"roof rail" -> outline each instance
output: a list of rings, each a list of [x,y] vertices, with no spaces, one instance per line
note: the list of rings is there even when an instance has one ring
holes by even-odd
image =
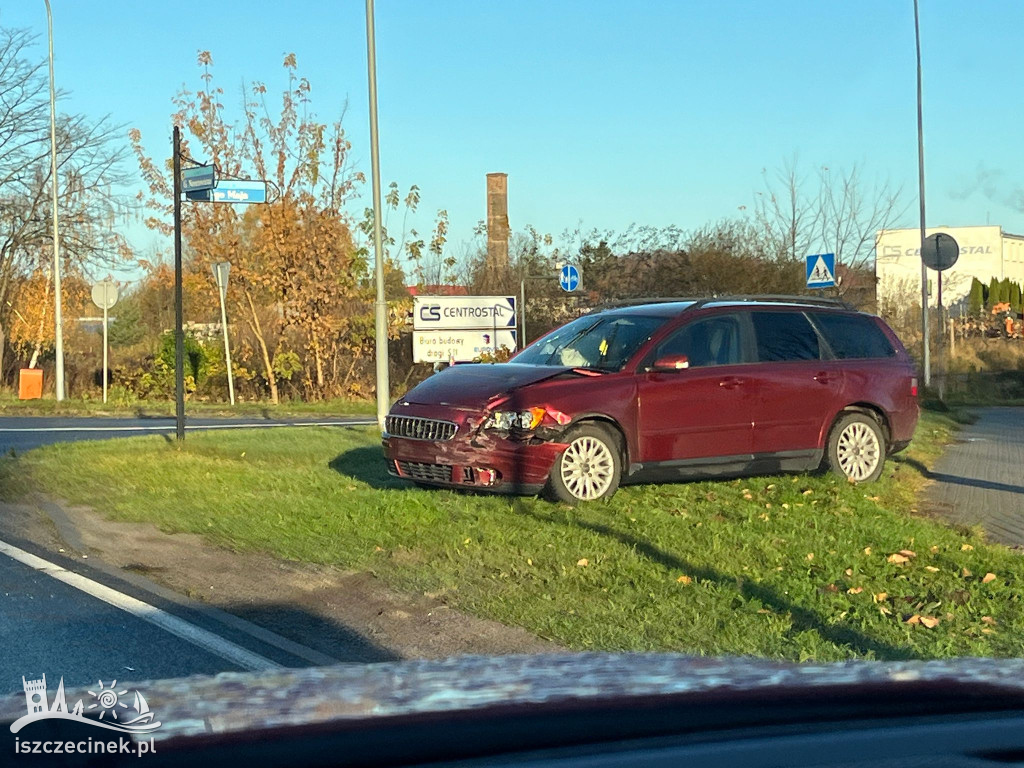
[[[702,297],[687,309],[687,311],[696,310],[711,303],[722,302],[772,302],[834,307],[857,311],[856,307],[842,299],[830,297],[819,297],[802,295],[769,294],[751,295],[725,295]]]
[[[819,297],[804,295],[770,294],[742,295],[721,294],[723,295],[676,297],[649,297],[629,299],[619,299],[603,302],[591,312],[623,307],[653,304],[684,302],[692,302],[682,311],[686,312],[699,309],[711,303],[724,302],[771,302],[836,307],[856,311],[856,307],[842,299],[829,297]]]

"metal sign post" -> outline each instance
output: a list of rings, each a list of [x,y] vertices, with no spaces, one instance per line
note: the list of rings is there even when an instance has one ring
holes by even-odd
[[[180,128],[175,125],[173,129],[173,161],[174,257],[175,280],[174,291],[175,317],[175,385],[176,439],[180,442],[184,441],[185,434],[184,387],[184,348],[183,315],[182,259],[181,236],[181,199],[182,191],[180,137]]]
[[[118,290],[116,284],[108,280],[94,284],[92,291],[92,301],[103,310],[103,327],[102,331],[103,339],[102,388],[102,395],[103,403],[107,403],[108,397],[108,373],[109,369],[108,356],[108,310],[114,306],[118,299]]]
[[[230,345],[226,312],[226,296],[230,266],[230,262],[218,262],[213,265],[213,270],[219,297],[222,322],[222,329],[225,352],[230,404],[235,406],[235,398],[233,384],[233,375],[230,351]]]

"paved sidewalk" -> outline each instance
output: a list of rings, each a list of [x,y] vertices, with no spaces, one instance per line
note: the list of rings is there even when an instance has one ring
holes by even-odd
[[[935,482],[926,493],[928,508],[954,523],[971,526],[981,525],[990,540],[1011,546],[1024,548],[1024,408],[994,407],[975,409],[979,421],[961,431],[958,439],[936,463],[929,475]]]

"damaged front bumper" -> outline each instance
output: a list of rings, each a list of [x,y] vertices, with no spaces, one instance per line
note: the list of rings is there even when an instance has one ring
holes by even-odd
[[[389,473],[421,484],[509,493],[536,494],[543,489],[557,457],[567,446],[546,429],[530,435],[509,436],[504,433],[479,429],[483,415],[454,412],[440,416],[456,425],[455,433],[450,439],[425,439],[414,436],[385,433],[382,442]],[[402,418],[440,420],[435,407],[428,411],[412,408],[400,414]]]

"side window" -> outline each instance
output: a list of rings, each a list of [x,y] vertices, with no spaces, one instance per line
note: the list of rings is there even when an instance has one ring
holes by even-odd
[[[816,312],[810,315],[821,331],[835,355],[839,359],[890,358],[896,356],[896,351],[887,336],[872,318],[858,315],[846,315],[834,313]]]
[[[659,345],[655,358],[671,355],[687,356],[689,367],[703,367],[736,364],[743,361],[739,318],[734,315],[720,315],[697,321],[685,326]]]
[[[763,362],[806,360],[816,360],[820,358],[819,339],[816,332],[810,322],[802,312],[752,311],[751,315],[755,334],[758,359]]]

